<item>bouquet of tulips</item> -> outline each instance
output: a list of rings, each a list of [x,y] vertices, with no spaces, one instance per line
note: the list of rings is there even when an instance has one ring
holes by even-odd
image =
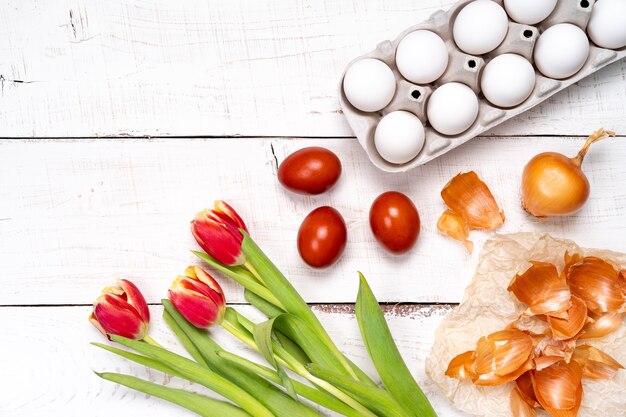
[[[95,303],[90,320],[111,340],[129,349],[125,350],[105,344],[93,343],[98,347],[150,368],[205,386],[228,401],[218,400],[189,391],[167,387],[127,375],[112,373],[97,373],[100,377],[179,405],[205,417],[320,417],[327,409],[348,417],[430,417],[436,414],[400,356],[380,308],[364,277],[360,275],[360,286],[356,304],[356,316],[364,343],[382,382],[380,386],[340,352],[303,298],[249,236],[247,227],[237,213],[223,201],[217,201],[213,209],[201,211],[191,223],[192,234],[205,252],[193,252],[205,263],[244,286],[247,301],[268,317],[267,321],[254,323],[232,307],[227,307],[222,289],[209,273],[196,266],[187,267],[184,275],[175,279],[163,304],[165,321],[194,360],[168,351],[148,336],[149,311],[145,300],[137,287],[127,280],[118,280],[118,286],[105,288]],[[218,324],[264,357],[266,365],[259,364],[222,349],[205,329]]]

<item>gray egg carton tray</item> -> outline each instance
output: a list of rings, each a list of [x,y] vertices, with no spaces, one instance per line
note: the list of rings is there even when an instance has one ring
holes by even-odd
[[[339,95],[341,108],[359,142],[375,166],[386,172],[404,172],[430,161],[511,118],[537,105],[563,89],[606,66],[626,56],[626,47],[616,50],[601,48],[590,42],[590,52],[584,67],[573,76],[562,80],[547,78],[536,70],[536,81],[534,89],[529,98],[516,107],[505,109],[490,104],[480,93],[480,79],[481,71],[490,59],[505,53],[515,53],[527,58],[534,66],[533,51],[536,40],[545,29],[559,23],[572,23],[585,31],[595,1],[560,0],[549,17],[535,26],[525,25],[509,21],[508,33],[500,46],[486,55],[475,56],[464,53],[456,45],[452,37],[452,26],[455,18],[462,7],[474,0],[461,0],[446,11],[440,10],[431,15],[428,20],[407,29],[393,41],[384,41],[374,50],[353,60],[346,69],[355,62],[364,58],[376,58],[387,64],[392,70],[396,79],[396,92],[391,102],[382,111],[369,113],[358,110],[350,104],[343,91],[343,73],[339,87]],[[430,30],[440,36],[448,47],[449,55],[448,67],[442,76],[433,83],[426,85],[417,85],[403,78],[395,65],[395,54],[398,44],[407,34],[420,29]],[[461,134],[453,136],[442,135],[429,126],[426,115],[426,104],[432,92],[439,86],[451,82],[458,82],[468,85],[479,97],[479,110],[477,118],[473,125]],[[374,133],[379,122],[384,115],[396,110],[405,110],[417,116],[425,125],[425,143],[419,154],[409,162],[402,164],[394,164],[382,159],[374,144]],[[492,0],[501,5],[502,0]]]

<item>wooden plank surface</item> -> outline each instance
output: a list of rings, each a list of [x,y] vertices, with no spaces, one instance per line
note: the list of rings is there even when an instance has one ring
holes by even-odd
[[[0,139],[0,174],[0,320],[3,336],[0,351],[0,416],[22,417],[45,416],[191,416],[178,408],[98,379],[91,370],[130,373],[172,386],[203,390],[125,362],[87,344],[103,338],[86,322],[91,303],[102,287],[121,277],[133,279],[153,304],[162,298],[174,277],[195,260],[188,250],[196,248],[187,228],[193,214],[219,197],[230,201],[246,219],[255,238],[294,283],[315,309],[343,351],[371,372],[350,304],[356,298],[357,270],[365,272],[379,300],[392,303],[384,307],[394,335],[407,362],[442,417],[461,417],[424,374],[424,362],[433,341],[435,328],[451,306],[428,304],[459,302],[476,266],[479,249],[489,233],[473,232],[477,252],[468,257],[460,244],[438,235],[434,224],[444,208],[439,189],[456,173],[474,168],[489,185],[508,216],[502,232],[545,231],[586,246],[626,251],[626,61],[617,62],[500,127],[425,166],[401,175],[377,172],[355,140],[338,106],[337,87],[342,71],[351,60],[455,1],[450,0],[252,1],[201,2],[193,0],[168,1],[90,0],[26,1],[8,0],[0,8]],[[623,137],[595,145],[585,163],[593,194],[582,212],[568,218],[540,221],[526,215],[519,206],[519,183],[523,165],[538,152],[551,150],[574,155],[588,133],[601,126],[617,130]],[[371,235],[367,220],[369,205],[378,194],[390,190],[404,191],[416,202],[423,223],[419,242],[409,255],[397,257],[383,251]],[[320,205],[333,205],[343,213],[349,228],[349,243],[341,262],[327,270],[314,271],[302,264],[295,247],[296,230],[307,212]],[[341,181],[330,193],[315,197],[298,196],[281,189],[276,179],[276,167],[292,150],[311,145],[327,146],[339,155],[345,167]],[[172,349],[181,350],[160,319],[161,308],[153,305],[152,336]],[[215,335],[223,346],[250,357],[256,357],[219,330]],[[219,277],[232,304],[245,302],[237,286]],[[101,137],[163,137],[156,139],[97,139]],[[237,305],[239,310],[256,317],[251,306]]]
[[[583,138],[479,138],[431,163],[407,173],[391,175],[380,172],[372,166],[355,140],[229,139],[87,140],[17,140],[0,142],[0,263],[5,277],[20,277],[3,281],[0,305],[90,303],[101,287],[119,276],[136,280],[152,303],[161,299],[174,277],[195,260],[189,250],[197,247],[187,228],[194,213],[221,197],[232,203],[247,221],[253,236],[310,302],[354,302],[357,288],[357,270],[365,273],[382,302],[459,302],[475,268],[479,249],[489,233],[477,231],[472,233],[478,251],[468,257],[460,244],[436,233],[436,220],[445,207],[438,193],[448,180],[462,170],[476,169],[492,190],[508,217],[500,232],[543,231],[574,240],[582,245],[623,251],[626,246],[626,164],[626,139],[618,138],[595,144],[583,166],[593,187],[591,197],[584,209],[574,216],[541,221],[527,215],[520,207],[519,184],[524,163],[540,151],[552,150],[574,155],[583,143]],[[417,246],[406,256],[386,254],[373,238],[368,225],[368,208],[376,196],[389,189],[404,192],[414,200],[421,214],[422,230]],[[297,148],[322,144],[335,151],[344,163],[343,176],[334,190],[316,197],[297,196],[282,189],[276,178],[276,164]],[[324,270],[312,270],[299,259],[295,243],[298,226],[308,212],[321,205],[334,205],[343,215],[348,225],[349,241],[343,257],[336,265]],[[240,291],[230,282],[224,283],[230,302],[244,302]]]
[[[56,137],[113,136],[208,136],[353,136],[339,109],[336,90],[342,72],[349,62],[385,39],[393,39],[404,29],[425,19],[437,9],[450,7],[452,0],[358,0],[337,2],[332,0],[282,2],[245,0],[216,2],[180,1],[83,0],[35,1],[9,0],[0,9],[0,137]],[[609,125],[622,132],[626,131],[626,63],[621,61],[580,82],[541,105],[495,129],[493,135],[580,135],[599,125]]]
[[[0,366],[2,371],[0,415],[15,417],[32,417],[45,411],[45,416],[71,416],[88,415],[92,417],[149,415],[155,417],[195,415],[175,406],[99,379],[92,371],[107,371],[131,374],[173,387],[181,387],[207,394],[208,390],[174,378],[169,378],[158,372],[151,371],[89,345],[90,341],[103,342],[103,337],[87,321],[90,307],[64,307],[16,308],[0,308],[3,338]],[[463,413],[454,410],[425,375],[424,363],[433,341],[435,329],[448,308],[441,306],[414,306],[410,308],[387,308],[387,318],[400,350],[420,384],[442,417],[465,417]],[[375,375],[361,340],[356,320],[351,312],[331,308],[327,311],[316,309],[321,320],[342,351],[371,375]],[[160,343],[181,354],[181,347],[162,320],[160,307],[152,307],[151,336]],[[242,348],[238,341],[219,328],[212,333],[223,348],[262,362],[261,358],[252,352]],[[261,316],[249,306],[236,307],[244,314],[256,320]],[[24,337],[26,328],[29,336]]]

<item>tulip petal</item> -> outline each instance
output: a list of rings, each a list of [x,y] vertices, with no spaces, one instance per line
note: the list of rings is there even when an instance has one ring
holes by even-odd
[[[470,229],[480,229],[491,230],[503,225],[505,218],[504,214],[499,208],[491,192],[487,186],[478,176],[474,171],[465,173],[461,173],[457,175],[445,185],[441,193],[443,199],[449,208],[463,217]]]
[[[594,313],[599,314],[605,313],[611,311],[618,312],[623,308],[626,301],[620,283],[620,275],[616,269],[608,262],[596,257],[585,257],[582,261],[571,266],[567,272],[567,279],[572,293],[585,301],[589,310]]]
[[[88,319],[90,323],[96,327],[98,331],[99,331],[105,336],[108,338],[109,337],[106,331],[98,321],[93,312],[92,312],[89,317]]]
[[[611,379],[616,374],[618,370],[624,368],[622,365],[609,355],[602,351],[590,345],[581,345],[576,348],[572,357],[582,368],[583,377],[594,379]]]
[[[94,306],[93,315],[107,334],[113,334],[132,339],[142,339],[145,335],[147,331],[147,323],[144,322],[138,311],[119,295],[111,294],[104,294],[99,297]]]
[[[209,298],[188,289],[178,287],[170,289],[168,293],[170,299],[178,311],[192,324],[198,328],[207,328],[215,324],[223,318],[224,308],[217,305]]]
[[[218,304],[220,303],[225,304],[225,297],[222,289],[218,282],[209,274],[205,271],[199,267],[195,267],[195,277],[202,282],[208,286],[211,290],[207,295],[210,297]]]
[[[555,265],[543,262],[531,261],[531,267],[527,269],[524,273],[516,275],[511,282],[508,288],[509,291],[513,292],[518,299],[529,306],[524,314],[529,315],[545,314],[559,317],[566,316],[566,311],[571,307],[571,297],[570,290],[565,279],[559,275]]]
[[[125,279],[121,279],[117,281],[118,286],[123,290],[126,297],[127,302],[136,309],[140,316],[144,322],[150,322],[150,314],[148,306],[145,299],[142,294],[139,290],[133,283]]]
[[[241,245],[243,240],[243,236],[235,226],[229,223],[222,223],[212,218],[206,213],[201,213],[191,222],[191,230],[196,240],[203,250],[218,261],[228,266],[241,265],[245,262],[245,257],[241,249]]]
[[[513,417],[536,417],[536,410],[530,405],[526,402],[522,395],[516,386],[511,392],[510,397],[510,405]]]
[[[237,227],[246,231],[246,233],[250,233],[249,232],[243,220],[234,209],[223,200],[216,200],[214,203],[214,208],[217,212],[225,214]]]
[[[571,296],[571,306],[567,311],[567,318],[547,317],[547,321],[550,325],[554,337],[558,339],[568,339],[576,336],[587,322],[587,307],[585,302],[581,299],[575,296]]]
[[[582,328],[580,339],[598,338],[603,337],[617,330],[622,324],[625,313],[609,312],[604,314],[597,319]]]
[[[469,351],[458,355],[450,361],[449,365],[445,373],[447,376],[461,380],[475,377],[471,370],[474,359],[475,351]]]

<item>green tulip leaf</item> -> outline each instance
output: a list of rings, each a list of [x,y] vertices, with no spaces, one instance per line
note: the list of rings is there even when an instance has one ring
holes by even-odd
[[[365,406],[374,412],[380,417],[407,417],[411,415],[404,411],[401,407],[385,390],[371,386],[325,369],[317,364],[309,364],[307,368],[311,374],[334,385],[350,395]]]
[[[306,405],[295,400],[276,386],[271,382],[247,369],[233,366],[230,362],[218,356],[216,352],[223,349],[212,339],[206,331],[198,329],[189,323],[175,308],[169,300],[161,300],[166,312],[173,320],[170,324],[175,334],[184,333],[197,348],[209,367],[249,393],[278,417],[291,417],[295,416],[310,417],[322,417],[318,413]],[[251,333],[248,338],[253,342]],[[233,318],[232,313],[228,316]]]
[[[331,395],[323,391],[307,385],[296,380],[291,380],[296,393],[307,399],[328,409],[336,412],[348,417],[362,417],[362,414],[355,410],[351,407]],[[229,352],[225,351],[218,351],[217,354],[222,358],[237,366],[247,369],[277,384],[281,384],[281,380],[276,371]]]
[[[355,310],[358,323],[363,341],[384,385],[389,392],[403,408],[410,411],[412,416],[419,417],[435,417],[436,414],[428,400],[411,374],[406,364],[402,358],[394,341],[381,309],[364,276],[360,274],[360,285]]]
[[[273,345],[273,326],[275,321],[282,316],[278,316],[259,324],[254,328],[253,335],[260,352],[264,357],[275,369],[280,378],[281,383],[288,393],[295,399],[298,398],[291,380],[284,369],[276,360],[274,356]]]
[[[182,374],[189,380],[200,384],[212,390],[230,400],[237,405],[251,414],[256,417],[278,417],[246,391],[222,376],[191,360],[160,347],[150,345],[147,343],[126,338],[115,335],[110,335],[112,340],[119,343],[140,353],[158,360],[175,369]]]
[[[95,373],[101,378],[162,399],[183,407],[203,417],[252,417],[250,414],[235,406],[229,403],[209,398],[199,394],[179,389],[171,388],[149,382],[132,376],[115,373]]]

